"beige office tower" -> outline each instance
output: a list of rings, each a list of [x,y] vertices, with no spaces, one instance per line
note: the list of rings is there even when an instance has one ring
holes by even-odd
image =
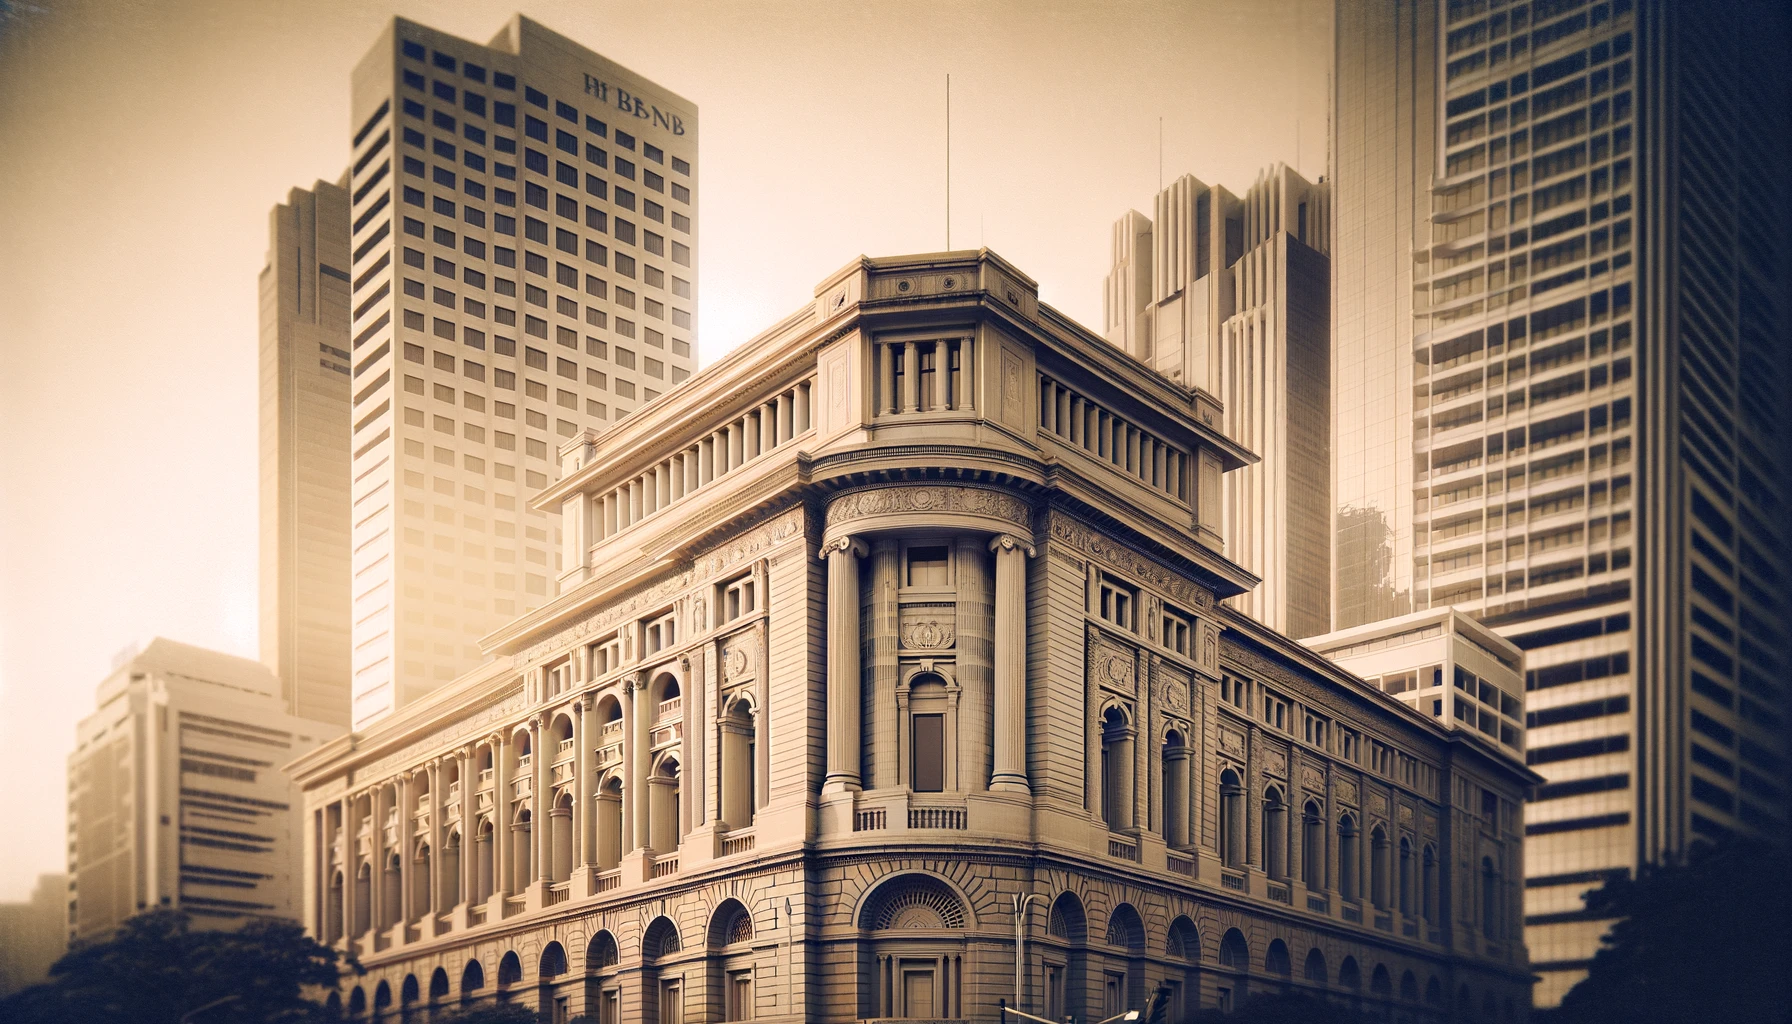
[[[1415,46],[1378,41],[1429,73],[1390,73],[1390,80],[1427,79],[1430,90],[1346,98],[1341,62],[1339,118],[1422,141],[1426,212],[1406,228],[1382,222],[1384,250],[1413,237],[1411,346],[1395,345],[1376,374],[1410,373],[1411,592],[1415,608],[1455,606],[1526,651],[1528,762],[1547,778],[1526,809],[1526,923],[1540,1005],[1553,1005],[1584,972],[1611,922],[1585,910],[1580,895],[1603,880],[1733,833],[1782,834],[1786,826],[1785,597],[1787,534],[1784,397],[1791,389],[1781,354],[1788,260],[1787,203],[1777,157],[1788,114],[1758,87],[1777,78],[1779,60],[1744,7],[1615,2],[1435,5],[1418,11]],[[1339,237],[1367,215],[1344,202],[1405,193],[1406,164],[1353,180],[1340,159]],[[1382,4],[1339,5],[1340,44],[1386,14]]]
[[[1154,219],[1130,210],[1113,226],[1113,265],[1105,284],[1105,337],[1170,379],[1211,393],[1221,401],[1226,435],[1262,456],[1262,462],[1226,476],[1225,528],[1229,556],[1263,579],[1260,587],[1231,599],[1241,611],[1296,638],[1326,632],[1330,624],[1328,580],[1329,286],[1329,190],[1278,164],[1261,175],[1242,198],[1184,175],[1157,195]]]
[[[144,650],[124,661],[97,687],[97,709],[78,724],[76,746],[68,759],[68,934],[71,940],[104,939],[130,915],[161,908],[185,910],[198,928],[230,928],[257,917],[296,918],[300,902],[301,817],[293,813],[293,783],[281,767],[343,731],[333,724],[298,718],[286,712],[280,684],[266,666],[250,660],[157,638]]]
[[[349,488],[349,322],[350,304],[349,201],[345,178],[333,185],[318,180],[309,191],[295,187],[270,213],[268,258],[260,276],[260,637],[262,661],[277,675],[289,714],[344,726],[349,722]]]
[[[686,378],[694,369],[697,119],[695,105],[519,15],[485,46],[397,18],[354,72],[352,198],[352,723],[357,730],[480,663],[479,636],[551,599],[556,590],[558,517],[527,508],[526,498],[557,477],[556,446],[587,428],[603,429]]]

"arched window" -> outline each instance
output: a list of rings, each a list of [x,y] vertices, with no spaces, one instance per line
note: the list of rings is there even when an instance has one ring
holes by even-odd
[[[1189,801],[1188,796],[1189,752],[1180,732],[1172,730],[1166,734],[1161,753],[1163,768],[1162,791],[1162,826],[1166,844],[1172,848],[1181,849],[1190,846],[1188,822]]]
[[[1410,969],[1403,973],[1400,984],[1400,997],[1405,1001],[1415,1002],[1419,1001],[1419,986],[1415,975]]]
[[[1054,899],[1048,916],[1047,933],[1050,940],[1047,950],[1042,951],[1045,1012],[1047,1019],[1060,1020],[1084,1005],[1086,962],[1085,944],[1087,935],[1086,920],[1082,904],[1074,893],[1065,890]]]
[[[431,865],[433,854],[427,841],[417,843],[413,859],[412,882],[412,908],[416,918],[429,917],[433,913],[431,884],[432,876]]]
[[[476,871],[476,891],[472,894],[475,902],[483,904],[491,897],[495,888],[494,855],[494,827],[490,818],[484,818],[479,821],[475,843]]]
[[[596,812],[597,840],[597,862],[600,870],[614,869],[619,865],[622,854],[622,845],[624,790],[622,779],[612,774],[599,785]]]
[[[1323,985],[1329,981],[1326,958],[1319,948],[1313,947],[1306,958],[1302,976],[1307,981]]]
[[[712,913],[708,933],[708,943],[711,955],[707,962],[710,990],[721,995],[724,1022],[750,1020],[753,1007],[753,960],[751,948],[754,932],[752,915],[744,905],[735,899],[727,899]]]
[[[745,828],[753,825],[756,800],[756,716],[751,702],[739,697],[729,702],[719,724],[720,738],[720,787],[722,824],[727,828]]]
[[[1146,997],[1145,984],[1145,944],[1143,923],[1137,911],[1129,904],[1121,903],[1114,908],[1109,917],[1107,933],[1108,946],[1124,951],[1126,959],[1125,983],[1120,991],[1110,993],[1110,1003],[1116,1002],[1113,997],[1118,996],[1116,1013],[1128,1006],[1142,1005]]]
[[[1250,956],[1247,942],[1242,932],[1235,927],[1225,932],[1221,941],[1219,953],[1220,966],[1240,971],[1248,970]]]
[[[652,850],[660,854],[674,853],[678,848],[682,837],[682,780],[681,767],[676,756],[664,756],[649,777],[649,826]]]
[[[869,949],[872,972],[859,974],[859,1005],[872,1011],[860,1015],[873,1017],[954,1018],[962,1014],[962,955],[942,953],[940,945],[926,939],[925,934],[974,927],[966,902],[950,884],[937,875],[905,872],[880,883],[861,900],[856,915],[860,929],[873,933]]]
[[[1389,843],[1386,832],[1379,824],[1371,830],[1371,879],[1370,894],[1372,904],[1379,909],[1386,909],[1389,905]]]
[[[438,1005],[450,996],[450,980],[445,969],[441,967],[437,967],[432,974],[429,987],[428,996],[429,1001],[432,1006]]]
[[[461,889],[461,866],[462,840],[459,828],[455,828],[448,833],[445,839],[441,858],[440,873],[440,886],[442,910],[446,911],[460,904],[462,898]]]
[[[1166,953],[1170,958],[1195,963],[1199,961],[1201,954],[1201,946],[1198,930],[1192,921],[1186,916],[1178,916],[1171,924],[1166,940]]]
[[[376,1019],[382,1019],[391,1006],[392,1002],[392,995],[388,981],[381,980],[376,988],[373,1001],[373,1014]]]
[[[1435,848],[1427,843],[1422,852],[1420,895],[1422,917],[1428,922],[1434,921],[1436,912],[1437,866]]]
[[[568,969],[567,959],[564,947],[557,941],[550,941],[542,952],[539,963],[538,975],[543,978],[552,978],[565,974]]]
[[[1339,836],[1339,876],[1338,891],[1344,900],[1355,901],[1360,899],[1360,838],[1354,817],[1348,814],[1340,816],[1338,828]]]
[[[1361,990],[1362,981],[1360,973],[1360,968],[1354,957],[1346,956],[1341,964],[1338,979],[1340,985],[1350,991],[1357,992]]]
[[[587,946],[585,957],[587,1016],[597,1024],[620,1023],[621,990],[614,973],[619,961],[619,952],[615,937],[607,930],[599,930]]]
[[[365,933],[371,928],[372,912],[372,866],[366,861],[361,861],[357,874],[353,905],[354,928],[352,933],[358,936]]]
[[[484,971],[478,960],[470,960],[462,971],[461,986],[461,1000],[463,1004],[470,1002],[485,985]]]
[[[1223,865],[1234,867],[1242,866],[1245,858],[1245,831],[1243,790],[1238,773],[1229,768],[1221,772],[1219,788],[1219,851]]]
[[[1308,800],[1303,807],[1302,824],[1302,880],[1309,890],[1316,892],[1322,891],[1325,886],[1325,868],[1324,817],[1318,801]]]
[[[381,884],[381,896],[382,914],[379,924],[380,928],[387,928],[400,922],[402,915],[402,859],[397,851],[392,851],[386,858],[385,868]]]
[[[1287,878],[1287,809],[1280,787],[1272,786],[1265,792],[1263,807],[1263,832],[1262,849],[1264,870],[1270,878],[1280,880]]]
[[[586,968],[589,973],[598,973],[614,967],[619,963],[619,950],[613,934],[607,930],[599,930],[587,947]]]
[[[913,792],[934,793],[956,788],[950,767],[951,753],[948,688],[944,678],[932,673],[922,673],[907,683],[908,732],[906,737],[907,779]]]
[[[1133,763],[1133,728],[1119,707],[1111,707],[1102,715],[1101,761],[1103,785],[1103,816],[1110,830],[1118,832],[1129,830],[1133,827],[1134,768]]]
[[[1385,964],[1377,964],[1372,974],[1370,986],[1371,994],[1378,999],[1392,999],[1392,986],[1390,974]]]
[[[1200,986],[1196,966],[1201,958],[1201,939],[1194,924],[1187,916],[1179,916],[1171,923],[1166,939],[1166,953],[1171,960],[1186,964],[1180,971],[1173,966],[1166,972],[1165,983],[1170,990],[1167,1005],[1167,1019],[1171,1021],[1184,1021],[1193,1017],[1198,1009]]]
[[[512,824],[512,854],[509,865],[510,881],[508,892],[523,892],[533,880],[531,871],[532,867],[531,853],[533,834],[533,814],[529,808],[523,807],[517,811]]]
[[[522,981],[522,969],[520,959],[514,951],[507,951],[501,959],[497,977],[498,998],[500,1002],[507,1001],[510,988]]]
[[[1442,1007],[1444,1000],[1442,986],[1438,978],[1434,975],[1427,983],[1425,991],[1425,1002],[1434,1007]]]
[[[351,993],[348,1004],[348,1013],[351,1018],[358,1018],[366,1012],[367,1005],[366,994],[361,986],[356,986]]]
[[[401,986],[400,995],[401,1013],[408,1019],[411,1008],[419,1001],[420,987],[415,974],[407,974]]]
[[[1409,839],[1402,837],[1399,842],[1397,884],[1398,908],[1403,915],[1411,915],[1414,909],[1413,888],[1414,881],[1412,845]]]
[[[556,799],[549,816],[549,835],[546,853],[551,862],[547,865],[550,882],[558,883],[570,880],[573,867],[574,849],[573,822],[573,792],[569,789],[562,791]]]
[[[1264,963],[1265,970],[1272,975],[1287,978],[1292,976],[1291,957],[1286,943],[1282,939],[1278,938],[1272,940],[1266,951]]]
[[[324,940],[327,945],[340,941],[343,936],[343,915],[344,881],[343,873],[338,870],[332,873],[324,914]]]
[[[1500,934],[1499,876],[1491,856],[1483,856],[1481,863],[1481,905],[1482,923],[1485,937],[1491,939],[1498,938]]]

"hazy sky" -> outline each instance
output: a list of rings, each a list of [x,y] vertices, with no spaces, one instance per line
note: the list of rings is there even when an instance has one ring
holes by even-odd
[[[517,7],[471,2],[0,0],[0,745],[11,771],[0,791],[0,901],[24,899],[39,872],[65,869],[65,755],[117,650],[157,635],[256,657],[257,277],[265,256],[269,210],[293,186],[337,178],[349,158],[348,72],[394,13],[476,40],[488,40]],[[1147,210],[1158,182],[1158,117],[1166,179],[1186,172],[1241,192],[1264,165],[1285,161],[1311,178],[1323,174],[1330,5],[1326,0],[1208,0],[1188,3],[598,2],[525,2],[521,11],[697,103],[700,110],[700,350],[704,363],[808,301],[818,280],[856,256],[936,251],[945,247],[945,74],[952,74],[952,240],[956,248],[987,244],[1040,282],[1043,299],[1099,330],[1111,222],[1130,207]]]

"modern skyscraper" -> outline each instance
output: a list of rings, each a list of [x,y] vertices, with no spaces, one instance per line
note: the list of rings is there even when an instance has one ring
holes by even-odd
[[[200,927],[228,928],[250,917],[297,917],[300,909],[302,847],[292,781],[281,767],[342,731],[333,724],[296,718],[285,711],[281,685],[264,664],[159,638],[121,664],[97,689],[97,709],[80,723],[68,766],[69,894],[66,922],[71,940],[104,938],[127,917],[153,908],[185,909]]]
[[[1439,0],[1338,0],[1335,12],[1334,91],[1329,152],[1333,201],[1333,268],[1332,574],[1333,628],[1346,628],[1413,611],[1411,573],[1412,288],[1414,240],[1428,213],[1433,161],[1436,22]]]
[[[687,377],[694,368],[697,118],[695,105],[519,15],[484,47],[398,18],[354,71],[352,199],[352,723],[358,729],[479,663],[478,637],[553,596],[559,517],[529,509],[523,499],[557,476],[556,446],[587,427],[604,428]]]
[[[1527,650],[1528,761],[1548,778],[1527,810],[1527,939],[1541,977],[1536,1003],[1551,1006],[1582,974],[1609,922],[1589,917],[1578,897],[1605,877],[1733,832],[1781,833],[1785,827],[1785,600],[1776,593],[1787,545],[1783,333],[1788,236],[1780,146],[1788,124],[1773,41],[1785,16],[1765,6],[1539,0],[1531,3],[1442,2],[1397,25],[1374,24],[1382,5],[1339,4],[1339,225],[1373,223],[1385,250],[1412,238],[1411,345],[1392,344],[1372,372],[1396,377],[1410,368],[1411,576],[1414,607],[1457,606]],[[1351,163],[1348,124],[1401,124],[1426,141],[1423,204],[1410,229],[1370,218],[1374,203],[1405,188],[1410,168]],[[1343,55],[1359,36],[1395,53],[1394,81],[1434,81],[1434,91],[1349,93]],[[1340,589],[1374,587],[1374,575],[1340,561]],[[1340,451],[1340,478],[1367,468],[1348,462]]]
[[[278,676],[289,714],[347,727],[349,719],[350,371],[349,201],[345,178],[336,185],[318,181],[310,191],[296,188],[270,214],[268,259],[261,274],[260,381],[260,637],[262,661]]]
[[[1329,188],[1308,182],[1283,165],[1264,172],[1242,198],[1184,175],[1156,196],[1154,219],[1130,210],[1114,225],[1112,266],[1105,284],[1105,333],[1109,341],[1171,379],[1214,395],[1223,406],[1223,429],[1232,439],[1261,456],[1262,461],[1225,477],[1225,533],[1229,556],[1262,579],[1261,586],[1232,599],[1235,606],[1266,624],[1295,637],[1326,633],[1330,622],[1328,584],[1329,286]]]

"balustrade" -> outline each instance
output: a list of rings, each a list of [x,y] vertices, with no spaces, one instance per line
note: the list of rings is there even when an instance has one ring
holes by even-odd
[[[1070,446],[1123,472],[1156,491],[1178,501],[1187,503],[1187,453],[1121,418],[1054,379],[1041,375],[1039,379],[1039,428]]]
[[[875,414],[878,418],[918,414],[967,411],[975,407],[975,340],[971,338],[881,341],[875,345],[873,383],[877,399]]]
[[[812,377],[801,382],[746,411],[707,436],[595,498],[593,541],[602,541],[679,502],[756,459],[778,450],[812,429]]]

